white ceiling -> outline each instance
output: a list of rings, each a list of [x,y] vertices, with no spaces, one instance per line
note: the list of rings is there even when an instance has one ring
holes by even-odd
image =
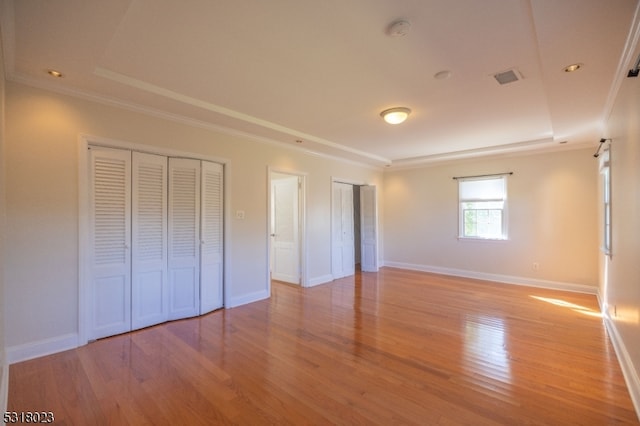
[[[627,64],[624,58],[631,28],[637,21],[638,0],[240,0],[236,1],[208,0],[3,0],[1,25],[6,74],[12,80],[149,110],[169,116],[366,163],[399,166],[448,158],[521,150],[564,149],[597,144],[615,91]],[[413,112],[405,123],[394,126],[384,123],[379,111],[396,106],[408,106]],[[516,67],[524,79],[501,87],[492,75]],[[390,37],[386,28],[399,18],[411,22],[410,32],[402,37]],[[562,68],[576,62],[585,64],[578,72],[566,73]],[[434,74],[447,69],[453,73],[449,79],[435,79]],[[53,79],[45,70],[60,69],[65,78]]]

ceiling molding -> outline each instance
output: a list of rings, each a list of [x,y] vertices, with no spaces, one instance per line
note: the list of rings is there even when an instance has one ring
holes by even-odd
[[[417,168],[483,157],[502,156],[510,154],[521,155],[528,155],[561,150],[592,148],[592,144],[567,144],[561,145],[550,138],[475,149],[444,153],[412,158],[396,160],[383,164],[359,161],[317,151],[308,148],[286,143],[281,141],[228,127],[175,114],[127,102],[117,99],[64,87],[26,76],[14,74],[8,75],[6,80],[59,94],[122,109],[160,119],[175,122],[189,126],[200,128],[235,137],[243,138],[292,150],[316,157],[328,159],[380,171],[380,170]]]
[[[271,7],[258,0],[249,0],[242,7],[232,3],[203,4],[187,9],[168,1],[146,6],[127,0],[107,2],[92,0],[99,9],[62,2],[58,4],[0,0],[0,23],[6,79],[42,89],[254,141],[272,144],[308,154],[378,168],[411,167],[481,157],[572,148],[577,144],[599,140],[609,115],[640,37],[640,6],[637,0],[616,0],[603,4],[601,0],[574,0],[584,4],[584,13],[575,14],[573,2],[520,1],[506,4],[500,0],[489,0],[486,6],[468,2],[463,10],[444,1],[435,15],[432,6],[417,6],[407,18],[416,23],[411,34],[398,43],[383,34],[380,19],[389,13],[388,8],[361,0],[340,6],[346,11],[367,10],[361,17],[354,13],[336,14],[335,10],[310,4],[300,8]],[[385,127],[373,104],[405,105],[418,112],[404,126]],[[499,89],[487,84],[486,75],[507,65],[519,68],[527,77],[520,84]],[[575,60],[592,65],[574,76],[566,78],[560,67]],[[451,70],[455,77],[446,83],[424,78],[439,70]],[[69,78],[54,80],[44,73],[53,63]],[[401,78],[387,82],[397,63],[406,64]],[[241,29],[224,16],[243,18],[254,24]],[[454,41],[460,38],[474,39],[476,48],[471,50]],[[293,38],[285,23],[293,24],[298,30]],[[478,12],[495,9],[495,13],[476,16]],[[482,66],[468,69],[468,61]],[[352,56],[357,48],[363,55]],[[439,16],[450,17],[446,24]]]
[[[461,161],[502,157],[526,156],[547,153],[584,149],[593,149],[593,143],[567,143],[563,144],[556,142],[551,138],[522,142],[505,145],[440,154],[433,155],[411,159],[394,161],[391,166],[384,170],[393,170],[410,169],[434,166]]]
[[[137,79],[99,67],[94,70],[95,75],[132,87],[202,109],[223,115],[265,128],[289,135],[295,138],[314,142],[335,149],[347,152],[385,164],[391,163],[389,159],[376,155],[349,147],[274,123],[246,114],[208,102],[166,89],[162,87]]]
[[[602,123],[606,123],[612,112],[617,95],[630,67],[630,65],[636,58],[635,54],[640,40],[640,0],[636,7],[627,38],[617,67],[614,76],[613,83],[610,90],[603,110]]]
[[[41,80],[20,75],[13,74],[6,76],[7,80],[24,85],[59,94],[122,109],[160,119],[178,123],[240,138],[252,140],[256,142],[272,145],[313,156],[328,159],[379,171],[384,166],[378,163],[374,164],[370,162],[359,161],[316,151],[311,149],[242,131],[232,128],[175,114],[160,110],[138,105],[120,100],[64,87],[51,83],[45,83]]]

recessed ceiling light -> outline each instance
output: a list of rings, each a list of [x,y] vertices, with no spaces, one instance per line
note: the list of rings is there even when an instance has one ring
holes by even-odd
[[[576,71],[582,68],[583,64],[579,63],[575,63],[570,65],[569,65],[562,70],[565,70],[563,71],[568,73]]]
[[[405,121],[408,117],[411,112],[410,108],[402,107],[395,107],[382,111],[380,114],[387,123],[392,124],[399,124]]]
[[[46,71],[48,72],[47,73],[52,76],[58,78],[62,78],[63,76],[63,74],[56,70],[50,69]]]

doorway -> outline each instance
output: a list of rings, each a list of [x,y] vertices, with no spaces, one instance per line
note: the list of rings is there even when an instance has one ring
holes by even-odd
[[[270,243],[269,253],[270,257],[270,280],[305,286],[303,277],[304,259],[302,247],[304,224],[304,175],[273,171],[269,171],[269,178],[270,183],[269,210],[270,217],[269,221]]]
[[[365,272],[374,272],[378,270],[377,223],[377,210],[376,187],[372,185],[363,185],[332,180],[331,246],[332,250],[332,274],[334,279],[350,276],[354,274],[357,268]]]

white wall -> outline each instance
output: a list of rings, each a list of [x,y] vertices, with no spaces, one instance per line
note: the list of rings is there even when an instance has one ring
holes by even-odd
[[[612,335],[636,408],[640,417],[640,78],[624,78],[615,102],[613,111],[608,122],[605,137],[611,138],[612,232],[612,255],[610,259],[601,253],[601,268],[600,290],[608,323],[611,327]],[[637,58],[640,53],[638,46],[633,58]]]
[[[60,339],[69,345],[78,331],[78,136],[82,134],[229,159],[228,202],[230,211],[245,210],[245,220],[238,220],[231,216],[229,240],[230,272],[226,298],[234,305],[266,296],[268,287],[267,249],[268,245],[267,203],[268,185],[268,166],[278,170],[307,173],[308,279],[316,282],[330,280],[330,196],[332,175],[381,186],[382,174],[379,170],[307,154],[298,150],[222,134],[209,129],[187,125],[22,85],[8,81],[6,89],[6,167],[7,245],[5,295],[6,325],[6,341],[9,352],[27,353],[41,350],[38,345]]]
[[[595,292],[598,278],[597,201],[597,168],[591,151],[585,149],[523,156],[514,156],[462,161],[422,168],[385,172],[384,198],[385,220],[385,264],[503,281]],[[463,241],[458,239],[458,196],[456,176],[479,175],[505,172],[514,172],[508,179],[508,241]],[[534,270],[533,262],[539,263],[539,270]]]

